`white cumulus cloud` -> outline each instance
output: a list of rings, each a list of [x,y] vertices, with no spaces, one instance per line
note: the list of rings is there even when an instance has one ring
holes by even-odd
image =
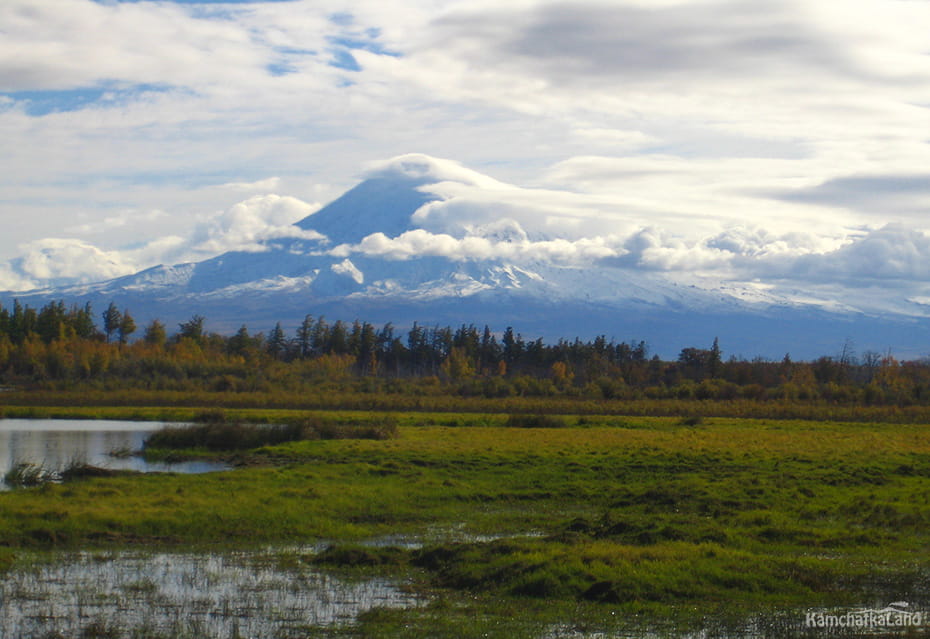
[[[803,281],[838,281],[853,285],[879,280],[898,280],[926,282],[930,269],[930,235],[898,224],[890,224],[866,234],[831,252],[807,255],[799,258],[784,272],[784,276]]]
[[[19,290],[67,284],[97,282],[133,273],[151,266],[201,260],[229,251],[267,251],[266,242],[288,238],[308,240],[325,240],[324,236],[314,231],[300,229],[293,224],[320,208],[293,197],[270,194],[252,197],[215,214],[205,216],[187,236],[171,234],[153,238],[143,243],[121,248],[103,249],[87,241],[76,238],[47,238],[26,243],[20,246],[19,255],[5,264],[0,264],[0,289]]]
[[[576,240],[557,239],[534,241],[524,239],[516,241],[506,240],[502,241],[474,235],[458,238],[442,233],[435,234],[423,229],[416,229],[392,238],[377,232],[366,237],[357,245],[340,245],[330,252],[335,256],[357,254],[394,260],[406,260],[424,257],[442,257],[455,261],[504,260],[518,262],[538,261],[562,264],[589,264],[597,260],[615,256],[624,249],[611,245],[611,240],[603,238],[583,238]]]
[[[102,280],[129,274],[135,271],[135,265],[118,251],[104,251],[81,240],[69,238],[48,238],[28,243],[24,246],[22,255],[18,260],[18,270],[25,279],[35,282],[51,281],[76,283]]]
[[[266,249],[262,242],[280,238],[323,239],[322,235],[293,226],[294,223],[315,212],[319,207],[292,197],[271,194],[253,197],[236,204],[220,214],[211,217],[197,228],[191,242],[191,250],[207,254],[217,254],[227,251],[261,251]]]

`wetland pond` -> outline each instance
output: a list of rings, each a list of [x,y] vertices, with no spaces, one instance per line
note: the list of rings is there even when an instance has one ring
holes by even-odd
[[[194,461],[172,463],[148,461],[132,453],[141,449],[146,438],[155,431],[169,424],[149,422],[98,420],[36,419],[1,419],[0,424],[0,478],[20,463],[35,464],[51,471],[59,471],[75,463],[116,470],[131,470],[141,472],[164,472],[197,473],[226,470],[230,467],[226,463]],[[10,487],[0,482],[0,491]]]
[[[373,608],[407,608],[419,605],[423,599],[384,579],[347,579],[320,572],[293,560],[283,567],[272,555],[253,552],[195,553],[157,552],[64,552],[51,561],[28,562],[6,573],[0,581],[0,637],[67,637],[76,636],[139,637],[278,637],[305,636],[308,629],[353,623],[358,615]],[[54,473],[76,463],[117,470],[199,473],[230,469],[228,464],[208,462],[152,463],[133,453],[142,449],[146,437],[169,423],[98,420],[7,419],[0,421],[0,477],[19,464],[34,464]],[[0,490],[11,488],[0,481]]]

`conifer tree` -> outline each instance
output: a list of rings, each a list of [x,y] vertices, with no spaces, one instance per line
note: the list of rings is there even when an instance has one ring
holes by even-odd
[[[273,358],[280,358],[285,354],[287,343],[286,337],[279,321],[269,336],[267,344],[267,351]]]
[[[118,328],[118,338],[121,345],[126,344],[131,334],[135,332],[137,328],[134,319],[129,313],[128,309],[124,309]]]
[[[112,334],[118,331],[122,319],[122,315],[114,303],[112,301],[102,315],[103,321],[103,325],[107,343],[110,342]]]
[[[167,334],[165,325],[155,318],[146,328],[143,337],[145,343],[156,346],[163,346],[167,340]]]
[[[312,349],[313,333],[313,315],[307,314],[297,331],[296,335],[299,352],[299,357],[304,358],[309,357]]]

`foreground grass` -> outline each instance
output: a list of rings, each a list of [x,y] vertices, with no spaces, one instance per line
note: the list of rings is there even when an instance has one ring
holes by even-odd
[[[397,438],[381,440],[336,439],[293,442],[254,451],[253,456],[271,464],[210,475],[145,475],[90,479],[0,495],[0,549],[37,549],[152,543],[215,548],[330,541],[335,547],[315,559],[330,568],[414,575],[421,587],[488,598],[493,618],[521,600],[551,611],[614,605],[628,610],[667,611],[682,605],[752,610],[765,606],[804,606],[902,600],[920,602],[930,559],[930,430],[916,425],[708,419],[695,426],[673,418],[584,418],[564,418],[568,428],[516,428],[501,425],[464,427],[409,425],[414,417],[401,416]],[[437,636],[441,625],[475,617],[463,600],[452,597],[449,609],[373,613],[364,623],[383,637],[418,624]],[[358,545],[365,540],[389,535],[418,540],[417,548],[382,548]]]

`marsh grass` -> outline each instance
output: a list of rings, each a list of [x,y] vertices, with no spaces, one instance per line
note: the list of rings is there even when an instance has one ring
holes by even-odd
[[[64,466],[59,468],[53,468],[41,463],[27,462],[18,462],[4,475],[3,480],[10,486],[20,488],[36,487],[48,483],[55,483],[89,478],[110,477],[129,474],[136,474],[135,471],[109,469],[91,465],[84,461],[75,459]]]
[[[36,486],[49,481],[55,481],[60,480],[60,475],[56,470],[47,468],[42,464],[30,462],[16,462],[12,466],[4,475],[3,479],[8,485],[16,487],[27,487]]]

